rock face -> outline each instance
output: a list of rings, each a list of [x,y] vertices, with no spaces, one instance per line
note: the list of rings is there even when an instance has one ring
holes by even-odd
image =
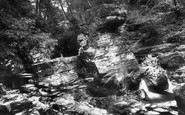
[[[175,97],[176,95],[176,100],[179,111],[179,115],[184,115],[185,113],[185,84],[184,84],[181,86],[177,87],[174,91]]]
[[[102,33],[118,33],[118,29],[121,25],[125,23],[127,16],[127,11],[126,11],[124,6],[122,6],[111,4],[103,4],[98,6],[91,8],[92,9],[88,12],[92,15],[88,16],[93,19],[93,18],[97,18],[94,20],[96,20],[95,25],[96,25],[95,28],[96,31]]]
[[[35,69],[35,70],[41,79],[43,77],[52,75],[57,72],[59,73],[62,72],[69,71],[75,68],[76,64],[75,60],[77,60],[77,57],[75,56],[67,58],[60,57],[62,58],[57,58],[49,61],[45,61],[40,63],[37,63],[33,65]]]
[[[95,79],[96,80],[90,84],[87,90],[89,91],[91,95],[101,97],[112,95],[119,93],[120,88],[121,89],[125,89],[125,86],[130,89],[137,89],[134,85],[137,84],[137,88],[138,84],[133,81],[129,78],[126,80],[122,80],[127,77],[132,73],[133,73],[132,77],[139,76],[135,73],[137,73],[139,69],[138,63],[133,53],[130,53],[126,52],[126,48],[124,44],[125,43],[122,43],[119,37],[115,37],[114,35],[109,33],[110,34],[102,34],[98,35],[98,37],[96,41],[96,46],[93,47],[93,46],[86,50],[91,50],[93,53],[93,58],[92,60],[95,64],[99,73],[99,77]],[[128,86],[126,85],[128,82]]]
[[[7,114],[7,115],[10,114],[15,114],[24,110],[28,109],[32,107],[32,102],[27,100],[28,99],[23,99],[27,97],[24,95],[24,96],[17,94],[8,94],[10,95],[6,95],[2,96],[0,104],[0,112],[2,115]],[[9,100],[8,102],[6,101]]]
[[[98,48],[95,48],[94,59],[94,61],[98,69],[100,74],[101,74],[105,73],[111,69],[116,69],[116,65],[117,67],[120,66],[121,64],[125,65],[128,65],[128,70],[130,71],[138,68],[138,64],[133,53],[126,53],[126,48],[121,42],[117,42],[119,38],[114,38],[114,36],[110,34],[104,34],[100,35],[97,41]]]
[[[86,56],[80,55],[81,56],[77,56],[62,58],[64,57],[59,58],[46,62],[41,63],[34,65],[39,75],[38,81],[37,85],[42,89],[38,89],[40,94],[44,96],[57,96],[57,94],[64,90],[70,90],[74,88],[80,86],[77,84],[82,78],[85,79],[93,79],[98,77],[99,75],[98,69],[94,63],[90,61],[88,61]],[[32,89],[24,87],[24,90],[27,91],[33,91],[34,86]]]

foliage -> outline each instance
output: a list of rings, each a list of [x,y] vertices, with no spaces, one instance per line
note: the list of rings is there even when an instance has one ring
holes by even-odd
[[[0,57],[4,59],[14,58],[14,61],[22,62],[23,65],[27,63],[29,64],[29,65],[33,63],[33,61],[31,53],[33,50],[39,52],[37,51],[42,51],[46,57],[52,56],[51,55],[52,47],[55,45],[54,42],[48,33],[42,33],[35,25],[35,20],[31,18],[27,17],[21,17],[21,18],[13,16],[9,12],[2,10],[0,14],[1,19],[0,21],[1,25],[0,28],[5,28],[0,31],[1,50]]]
[[[60,26],[61,21],[65,20],[63,19],[65,18],[61,17],[62,14],[58,7],[55,6],[55,2],[54,4],[51,0],[44,0],[40,1],[40,2],[36,4],[36,9],[35,13],[36,17],[36,26],[42,30],[44,32],[49,32],[47,33],[51,32],[53,34],[59,34],[62,30],[63,32],[63,28],[61,27]]]
[[[162,69],[158,63],[157,56],[150,55],[148,51],[154,51],[157,49],[154,45],[162,44],[166,42],[171,43],[183,43],[184,39],[184,9],[178,6],[174,7],[172,5],[161,2],[154,0],[34,0],[35,6],[30,4],[32,3],[27,0],[7,0],[7,5],[2,6],[0,13],[0,71],[6,71],[10,73],[21,73],[25,71],[33,73],[34,68],[30,65],[35,65],[44,64],[41,62],[47,60],[43,67],[39,66],[39,73],[45,77],[40,79],[39,83],[34,86],[39,90],[32,91],[29,96],[39,96],[38,100],[43,102],[42,106],[46,105],[58,114],[108,114],[109,111],[112,114],[121,114],[126,113],[131,114],[131,104],[125,102],[132,100],[130,95],[127,99],[123,96],[123,92],[119,89],[133,90],[137,90],[140,82],[137,78],[141,78],[142,73],[149,75],[145,77],[157,77],[164,74],[166,71]],[[123,11],[125,6],[129,5],[125,24],[125,20],[118,27],[122,25],[124,34],[115,33],[116,35],[106,31],[103,36],[96,30],[107,21],[107,17],[112,16],[122,17],[116,12]],[[93,62],[95,60],[88,58],[101,58],[103,62],[110,56],[96,50],[99,49],[114,53],[114,45],[120,45],[119,51],[115,51],[121,61],[116,65],[111,63],[103,68],[113,67],[102,77],[99,73]],[[78,50],[80,46],[89,47],[91,44],[95,44],[96,51],[92,50],[94,55],[86,54],[78,55]],[[113,43],[106,44],[105,48],[96,44],[95,42],[97,37],[102,37],[105,41],[108,36]],[[137,53],[138,50],[142,50],[141,56],[147,56],[140,66],[133,53],[129,53],[133,51]],[[115,101],[122,101],[125,100],[120,107],[115,107],[116,109],[120,109],[120,111],[116,113],[112,111]],[[75,55],[75,60],[60,58],[51,60],[49,59],[64,56],[74,56],[75,54],[81,62],[78,62]],[[57,71],[55,74],[54,70],[48,68],[50,62],[54,65]],[[143,112],[140,107],[133,106],[134,111]],[[112,99],[121,93],[121,99]],[[138,100],[133,99],[134,103],[140,106],[137,101]],[[72,74],[75,68],[78,74]],[[63,59],[65,59],[65,61],[61,63],[58,62]],[[80,45],[77,40],[77,36],[79,37]],[[133,50],[131,48],[132,46],[136,48]],[[109,95],[114,97],[105,97]],[[89,62],[87,64],[84,60]],[[39,108],[38,114],[41,110]],[[113,28],[111,24],[110,28]],[[130,43],[124,43],[128,41]],[[119,58],[115,58],[114,61]],[[84,36],[79,36],[80,34]],[[48,112],[49,110],[44,111]]]
[[[60,56],[61,52],[64,56],[68,56],[77,55],[78,51],[73,49],[77,49],[79,48],[79,44],[75,43],[77,41],[76,39],[79,34],[82,33],[85,35],[89,36],[89,41],[93,42],[94,38],[97,34],[96,30],[100,25],[100,24],[104,23],[106,17],[113,13],[117,7],[116,5],[112,4],[101,4],[97,6],[89,7],[86,0],[84,3],[83,0],[81,1],[68,1],[69,7],[69,12],[66,13],[68,21],[68,24],[66,21],[66,23],[68,26],[63,33],[60,34],[60,37],[56,38],[58,39],[58,44],[55,49],[57,49],[56,50],[53,57],[57,57]],[[81,8],[76,6],[80,6],[81,4]],[[72,44],[73,44],[73,46],[69,45]]]
[[[37,33],[39,34],[35,34],[29,37],[27,42],[29,43],[31,42],[35,44],[33,48],[31,49],[30,54],[31,55],[32,55],[34,59],[34,55],[35,57],[35,62],[39,62],[43,60],[44,59],[50,59],[53,54],[54,48],[55,44],[56,46],[57,41],[51,38],[51,35],[48,33]]]
[[[149,76],[157,77],[161,72],[165,72],[164,71],[160,66],[159,68],[158,59],[155,57],[150,56],[152,55],[148,55],[145,59],[141,66],[141,70],[144,72],[148,71],[147,72],[151,75]]]
[[[155,6],[159,1],[157,0],[129,0],[129,5],[137,7],[141,7],[139,8],[144,7],[150,8]]]

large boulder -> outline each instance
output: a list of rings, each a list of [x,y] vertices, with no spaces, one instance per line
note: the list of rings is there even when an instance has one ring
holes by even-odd
[[[184,83],[185,81],[185,75],[184,70],[185,72],[185,66],[182,67],[178,69],[169,76],[171,76],[171,80],[172,79],[178,83]]]
[[[161,56],[159,58],[159,63],[161,66],[162,67],[165,69],[170,70],[175,70],[184,65],[185,63],[184,57],[181,55],[177,53],[172,53],[172,54]]]
[[[175,99],[176,99],[177,104],[179,111],[179,115],[184,115],[185,113],[185,84],[182,85],[177,87],[174,91],[174,93],[176,97]]]
[[[148,83],[148,85],[155,86],[155,89],[153,90],[159,91],[163,91],[167,89],[168,89],[169,84],[168,83],[168,75],[166,71],[162,68],[160,66],[158,63],[158,58],[153,56],[154,55],[149,54],[151,55],[148,55],[142,63],[140,67],[141,73],[143,74],[140,74],[140,78],[142,78],[147,79]]]
[[[92,60],[95,64],[99,73],[99,77],[97,78],[89,85],[88,90],[91,94],[91,95],[98,96],[100,97],[119,93],[120,88],[121,89],[125,89],[122,87],[126,86],[127,82],[128,82],[130,89],[136,89],[132,87],[136,84],[129,78],[128,81],[122,80],[127,77],[132,73],[134,73],[135,74],[131,75],[133,77],[137,76],[136,72],[137,73],[139,69],[139,65],[133,53],[129,52],[126,52],[126,47],[123,40],[121,37],[113,36],[115,35],[108,33],[110,34],[99,34],[95,44],[97,44],[96,45],[90,48],[89,48],[93,56]]]

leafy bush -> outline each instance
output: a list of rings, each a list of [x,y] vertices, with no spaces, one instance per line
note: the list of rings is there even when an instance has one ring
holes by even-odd
[[[157,0],[129,0],[129,4],[132,6],[140,7],[144,6],[150,8],[156,5],[158,2]]]
[[[1,42],[0,49],[0,58],[5,59],[13,60],[16,63],[21,63],[25,66],[31,66],[32,63],[33,65],[33,57],[37,54],[34,52],[41,53],[42,53],[43,57],[45,57],[50,58],[53,49],[56,42],[52,38],[50,34],[41,32],[35,25],[35,20],[31,18],[25,17],[19,18],[14,16],[10,13],[6,11],[2,10],[0,12],[0,28],[2,28],[4,29],[0,30],[0,44]]]

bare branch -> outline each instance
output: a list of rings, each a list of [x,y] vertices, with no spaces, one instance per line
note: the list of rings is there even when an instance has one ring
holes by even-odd
[[[89,0],[86,0],[89,6],[92,7],[92,5]]]
[[[60,0],[58,0],[60,4],[62,11],[63,14],[66,20],[70,21],[70,20],[66,13],[65,12],[64,8],[63,7],[62,1]]]

